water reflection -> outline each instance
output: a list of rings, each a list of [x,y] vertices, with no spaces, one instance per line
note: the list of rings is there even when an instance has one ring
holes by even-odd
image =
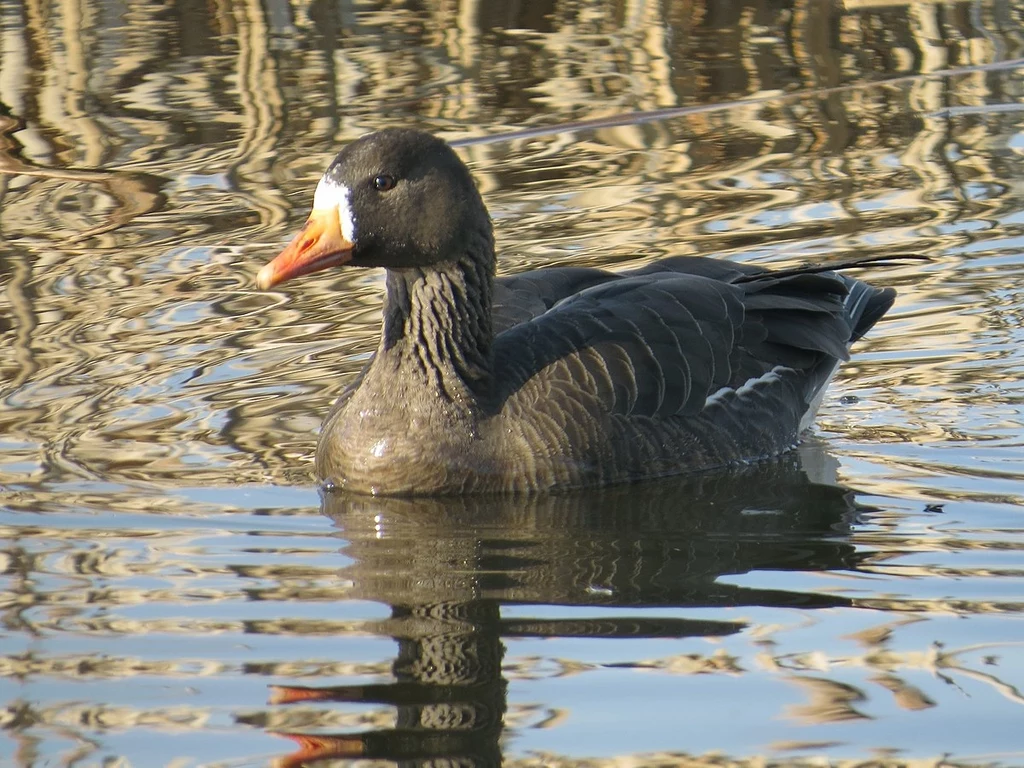
[[[827,480],[832,459],[809,447],[799,454],[737,472],[557,496],[520,498],[386,499],[325,494],[322,508],[350,541],[344,552],[355,561],[339,575],[352,583],[348,596],[390,605],[390,618],[365,625],[367,630],[396,639],[399,651],[391,670],[394,682],[323,687],[275,687],[273,703],[336,702],[393,706],[398,710],[394,728],[341,734],[292,734],[302,749],[282,764],[299,765],[308,760],[357,756],[376,759],[427,761],[442,757],[473,765],[500,765],[506,681],[502,668],[503,638],[590,638],[613,639],[722,637],[745,629],[745,622],[688,618],[686,609],[753,606],[813,609],[850,606],[850,599],[822,592],[768,589],[730,584],[721,577],[754,571],[856,570],[860,556],[845,536],[861,511],[848,490]],[[503,617],[502,606],[555,606],[603,609],[590,618],[577,609],[565,618]],[[617,617],[612,609],[679,608],[679,615],[648,617],[631,611]],[[810,479],[800,457],[811,463],[818,480]]]
[[[281,746],[265,732],[300,733],[309,751],[395,755],[473,754],[479,763],[526,752],[535,763],[582,758],[660,762],[889,760],[1019,762],[1022,668],[1019,644],[1024,356],[1022,202],[1024,6],[1019,2],[541,0],[337,0],[166,0],[0,0],[0,691],[0,724],[14,765],[225,760]],[[460,141],[495,218],[505,273],[546,265],[635,266],[647,258],[692,253],[776,264],[902,251],[931,255],[931,266],[877,275],[901,293],[895,310],[842,370],[818,422],[869,512],[824,481],[759,478],[746,489],[711,479],[521,507],[437,508],[334,499],[337,529],[317,514],[308,466],[322,414],[367,358],[379,334],[380,279],[346,272],[274,295],[253,292],[254,273],[304,218],[317,177],[342,142],[387,125],[415,125]],[[299,683],[277,694],[307,701],[263,707],[265,686]],[[715,106],[638,124],[624,114]]]

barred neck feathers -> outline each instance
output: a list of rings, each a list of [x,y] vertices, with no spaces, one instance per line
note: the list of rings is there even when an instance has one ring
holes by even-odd
[[[389,270],[387,274],[387,295],[379,356],[398,358],[397,367],[424,377],[434,390],[453,400],[459,399],[464,387],[479,396],[489,387],[492,365],[491,299],[494,265],[493,243],[488,228],[469,243],[471,250],[456,259],[428,266]]]

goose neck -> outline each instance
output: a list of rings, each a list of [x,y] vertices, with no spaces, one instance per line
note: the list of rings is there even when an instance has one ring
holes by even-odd
[[[425,267],[388,270],[383,332],[378,357],[389,357],[404,373],[423,377],[440,393],[453,400],[463,400],[467,394],[480,395],[489,386],[492,363],[491,295],[493,286],[493,255],[487,260],[468,254],[462,258]]]

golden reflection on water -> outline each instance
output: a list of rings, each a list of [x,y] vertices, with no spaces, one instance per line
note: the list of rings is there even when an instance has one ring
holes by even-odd
[[[788,764],[901,748],[909,764],[943,752],[970,757],[1011,744],[1007,734],[982,727],[1020,716],[1019,645],[999,617],[1019,618],[1022,397],[1021,67],[913,77],[1021,57],[1024,10],[1014,2],[677,2],[550,0],[539,2],[167,2],[0,2],[0,611],[1,729],[13,739],[16,766],[131,756],[146,764],[131,735],[150,734],[165,754],[281,754],[290,735],[299,750],[280,765],[333,755],[419,760],[469,754],[475,762],[568,762],[581,754],[695,765],[782,755]],[[683,252],[774,264],[901,252],[929,254],[932,264],[880,271],[872,279],[900,289],[898,306],[843,370],[818,424],[861,496],[808,492],[807,480],[762,479],[759,501],[676,520],[680,498],[735,503],[734,488],[637,489],[531,507],[480,511],[347,502],[331,531],[312,504],[309,463],[320,416],[376,346],[381,276],[350,270],[268,294],[254,291],[254,273],[302,221],[321,170],[344,142],[383,125],[425,126],[462,145],[495,219],[504,273],[557,263],[616,267]],[[666,726],[640,749],[602,722],[596,703],[618,685],[649,704],[637,715]],[[979,733],[939,747],[885,730],[895,717],[882,700],[934,734],[958,717]],[[685,677],[675,696],[707,704],[684,712],[695,732],[673,739],[656,683]],[[623,114],[715,104],[726,108],[622,124]],[[739,723],[748,734],[714,742],[722,720]],[[768,702],[751,715],[722,704],[733,699]],[[174,750],[175,733],[211,738]],[[458,672],[466,693],[430,671]],[[553,683],[580,684],[575,699]]]

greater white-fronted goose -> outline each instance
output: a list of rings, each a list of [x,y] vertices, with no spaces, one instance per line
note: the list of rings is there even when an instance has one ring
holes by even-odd
[[[817,267],[778,271],[707,258],[675,257],[619,274],[591,268],[550,268],[496,280],[492,223],[468,169],[445,142],[419,130],[385,129],[345,146],[319,181],[309,219],[295,239],[258,274],[263,290],[294,277],[343,264],[387,269],[382,335],[377,352],[327,415],[316,452],[316,474],[327,483],[360,492],[390,495],[530,492],[623,482],[760,460],[792,448],[810,422],[831,376],[854,343],[890,308],[896,293]]]

